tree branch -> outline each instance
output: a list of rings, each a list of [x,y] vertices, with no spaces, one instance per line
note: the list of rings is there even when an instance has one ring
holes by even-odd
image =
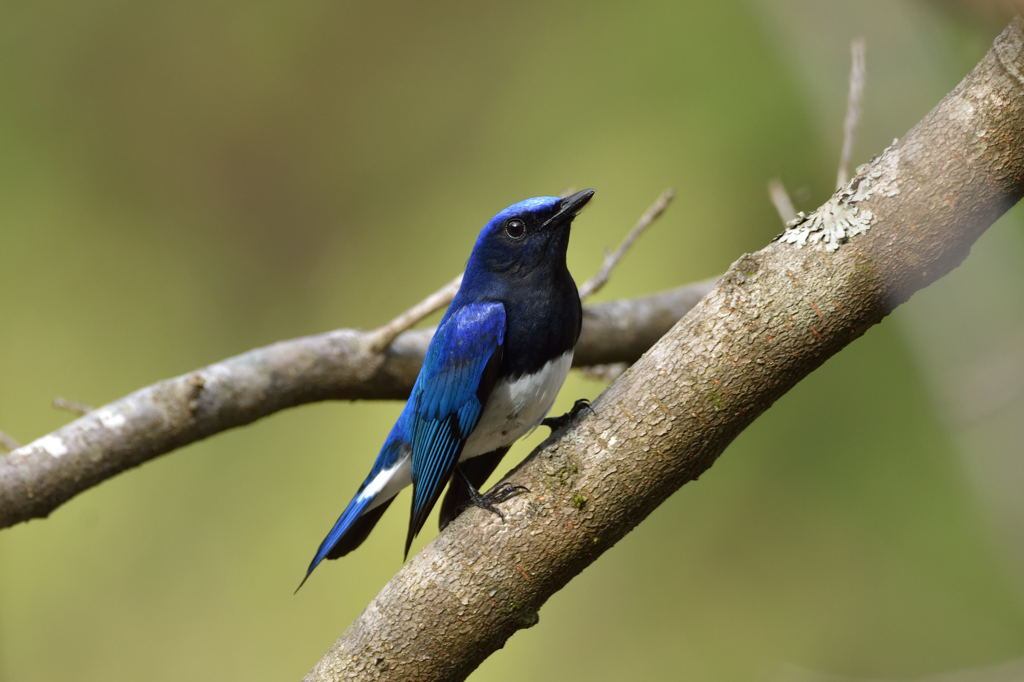
[[[407,331],[398,335],[380,352],[374,350],[382,332],[345,329],[276,343],[149,386],[91,412],[53,432],[0,457],[0,528],[46,515],[77,494],[125,470],[210,435],[251,422],[288,407],[325,399],[396,399],[406,397],[418,372],[433,329]],[[711,280],[636,299],[609,302],[585,307],[583,330],[574,360],[577,367],[634,361],[711,288]]]
[[[519,629],[536,624],[542,603],[616,542],[678,488],[706,470],[734,437],[791,387],[916,292],[959,264],[981,233],[1024,194],[1024,20],[1017,17],[978,66],[908,134],[877,157],[815,213],[758,252],[739,257],[715,288],[593,404],[593,410],[536,452],[507,479],[532,491],[504,504],[505,522],[479,509],[469,509],[401,569],[307,676],[306,680],[461,680]]]

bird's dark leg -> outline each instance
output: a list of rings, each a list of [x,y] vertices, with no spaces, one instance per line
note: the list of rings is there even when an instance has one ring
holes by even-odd
[[[553,432],[567,425],[583,412],[587,410],[592,410],[589,399],[577,399],[571,409],[563,415],[555,417],[549,417],[542,420],[541,425],[549,427]]]
[[[499,483],[488,494],[481,494],[467,477],[460,467],[456,468],[462,479],[468,492],[470,504],[492,512],[504,520],[504,514],[495,506],[524,492],[530,492],[527,487],[506,482]]]

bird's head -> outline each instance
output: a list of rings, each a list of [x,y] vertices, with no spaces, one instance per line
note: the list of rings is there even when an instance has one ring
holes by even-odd
[[[594,194],[594,190],[586,189],[564,198],[547,196],[530,198],[511,205],[497,214],[485,225],[476,242],[467,267],[467,278],[489,279],[496,277],[502,280],[523,280],[564,269],[570,229],[573,219]]]

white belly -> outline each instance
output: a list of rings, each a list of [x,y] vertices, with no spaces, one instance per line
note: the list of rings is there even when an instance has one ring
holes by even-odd
[[[573,354],[572,350],[547,363],[536,373],[522,376],[512,381],[500,380],[491,392],[479,421],[466,443],[460,458],[464,460],[487,453],[510,444],[537,426],[549,411],[570,369]]]
[[[550,409],[569,371],[573,355],[572,350],[549,362],[535,374],[523,376],[513,381],[501,380],[492,390],[478,424],[467,441],[460,458],[462,460],[485,454],[510,444],[537,426]],[[368,483],[358,496],[374,498],[365,509],[369,511],[395,496],[401,489],[411,484],[411,459],[405,454],[391,467],[380,472]]]

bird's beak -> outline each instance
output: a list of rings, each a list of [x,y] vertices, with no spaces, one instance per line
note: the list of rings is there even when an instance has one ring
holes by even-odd
[[[541,226],[568,224],[589,201],[596,192],[592,189],[586,189],[575,193],[561,200],[558,211]]]

